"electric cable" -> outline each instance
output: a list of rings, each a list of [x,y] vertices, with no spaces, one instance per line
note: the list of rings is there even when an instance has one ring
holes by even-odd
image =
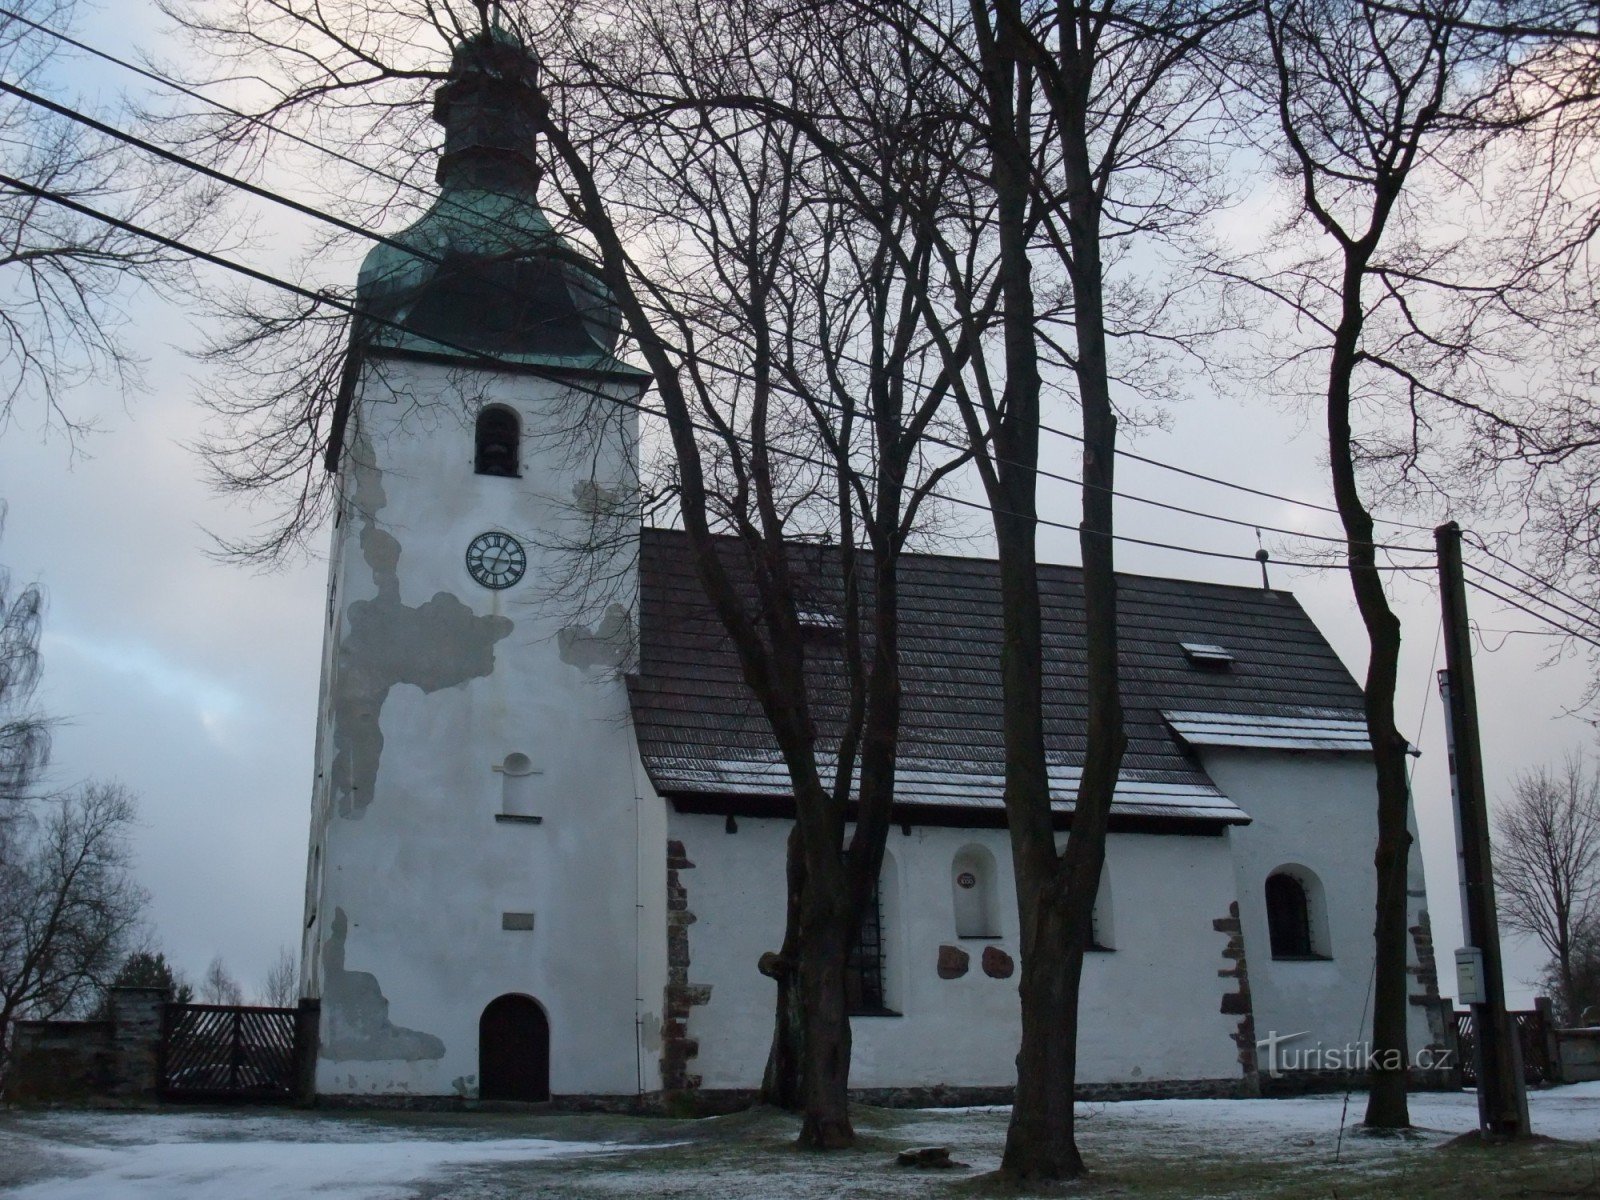
[[[1,5],[0,14],[69,45],[203,104],[395,184],[439,200],[440,196],[414,181],[363,162],[336,149],[276,125],[265,118],[234,108],[178,81],[29,18]],[[1211,484],[1319,512],[1340,515],[1336,507],[1291,497],[1231,481],[1118,447],[1113,452],[1125,458]],[[1194,510],[1131,494],[1114,492],[1124,499],[1220,522],[1262,528],[1281,535],[1330,542],[1346,542],[1342,537],[1287,530],[1255,522]],[[1040,431],[1082,444],[1082,435],[1040,422]],[[1374,522],[1406,529],[1427,530],[1429,526],[1374,516]],[[1075,479],[1035,468],[1040,474],[1079,486],[1092,486]],[[1411,553],[1432,553],[1420,547],[1388,546],[1382,548]],[[309,207],[287,199],[283,202],[317,216]],[[237,184],[264,195],[268,191],[238,180]],[[382,240],[382,236],[354,227],[355,232]],[[350,223],[328,217],[349,229]],[[233,181],[233,177],[213,173],[218,177]],[[211,171],[196,163],[196,169]]]
[[[364,227],[270,189],[219,170],[23,88],[0,79],[0,90],[173,164],[333,226],[348,233],[388,246],[441,267],[448,265],[444,259],[424,249]],[[1076,486],[1108,490],[1118,498],[1193,517],[1307,540],[1347,545],[1345,537],[1296,530],[1210,512],[1090,484],[1082,480],[1036,465],[1031,468],[1035,475]],[[1434,549],[1389,543],[1371,543],[1376,548],[1397,552],[1432,555]],[[963,445],[926,432],[922,440],[961,452]],[[832,411],[845,412],[843,405],[812,396],[811,400]],[[486,281],[490,286],[510,287],[491,278]],[[1006,465],[1020,466],[1006,459],[995,460]],[[559,318],[547,317],[545,323]]]
[[[1576,613],[1571,612],[1518,584],[1500,577],[1480,566],[1463,559],[1464,565],[1501,586],[1515,592],[1531,602],[1542,605],[1559,613],[1563,616],[1600,634],[1600,623]]]
[[[464,346],[433,335],[420,335],[397,322],[374,314],[341,298],[299,285],[115,216],[61,194],[1,173],[0,184],[98,220],[196,259],[372,323],[417,336],[455,354],[464,355],[489,367],[561,378],[564,383],[588,395],[650,416],[666,419],[664,412],[586,385],[557,368],[537,368],[531,364],[502,359],[473,347]],[[1115,541],[1207,558],[1255,563],[1255,556],[1188,546],[1114,533],[1109,536]],[[934,492],[938,498],[955,505],[1003,515],[1018,515],[963,497]],[[831,469],[837,465],[780,447],[769,447],[770,452],[809,465]],[[1035,515],[1031,519],[1035,524],[1074,533],[1096,535],[1077,525]],[[699,422],[689,422],[694,429],[745,445],[750,440]],[[1372,569],[1380,571],[1409,572],[1425,568],[1417,565],[1375,564]],[[1306,569],[1345,570],[1345,566],[1334,563],[1297,562],[1292,564]]]
[[[1528,579],[1585,608],[1600,617],[1600,607],[1566,591],[1513,561],[1491,550],[1482,536],[1471,530],[1463,530],[1463,538],[1470,538],[1478,551],[1493,560],[1511,568]]]
[[[1600,650],[1600,640],[1562,625],[1558,622],[1547,616],[1494,591],[1473,579],[1466,579],[1467,585],[1502,603],[1550,626],[1564,635],[1586,643],[1595,648]]]

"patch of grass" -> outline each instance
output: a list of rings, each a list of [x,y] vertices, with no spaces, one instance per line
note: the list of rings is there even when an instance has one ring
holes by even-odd
[[[1377,1200],[1400,1196],[1410,1200],[1523,1200],[1541,1197],[1600,1198],[1600,1145],[1554,1141],[1510,1146],[1444,1145],[1435,1137],[1370,1141],[1337,1163],[1323,1146],[1303,1146],[1290,1138],[1269,1154],[1258,1145],[1231,1147],[1224,1142],[1199,1151],[1193,1144],[1156,1145],[1109,1129],[1086,1148],[1091,1172],[1077,1181],[1046,1187],[1017,1188],[994,1173],[1004,1120],[969,1117],[964,1123],[971,1135],[948,1139],[955,1158],[975,1162],[973,1169],[944,1171],[899,1168],[892,1162],[899,1148],[928,1140],[917,1134],[927,1115],[863,1109],[857,1121],[858,1145],[850,1151],[821,1153],[800,1150],[793,1144],[797,1121],[771,1109],[698,1122],[685,1143],[643,1153],[549,1164],[519,1177],[513,1191],[485,1193],[529,1198],[647,1196],[654,1200],[758,1197],[762,1200],[895,1200],[902,1197],[918,1200],[1032,1200],[1047,1197],[1147,1197],[1156,1200],[1281,1197],[1291,1200]]]

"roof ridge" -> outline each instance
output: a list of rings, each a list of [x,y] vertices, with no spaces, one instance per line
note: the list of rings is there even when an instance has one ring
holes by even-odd
[[[1294,592],[1279,588],[1264,589],[1253,585],[1221,583],[1180,576],[1116,570],[1118,580],[1177,584],[1187,588],[1205,588],[1230,593],[1272,597],[1276,600],[1286,600],[1304,612]],[[958,563],[982,566],[998,566],[998,559],[991,557],[931,551],[904,551],[901,561]],[[641,534],[685,539],[689,536],[685,530],[658,526],[641,525]],[[1042,561],[1036,564],[1041,572],[1081,574],[1083,569],[1080,565]],[[734,545],[740,540],[735,534],[712,534],[718,541]],[[838,548],[830,543],[800,543],[822,550]],[[871,550],[864,548],[863,553],[871,554]]]

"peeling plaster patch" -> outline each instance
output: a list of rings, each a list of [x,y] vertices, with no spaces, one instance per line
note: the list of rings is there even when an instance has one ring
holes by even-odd
[[[451,1083],[451,1087],[455,1094],[463,1098],[475,1098],[477,1094],[476,1075],[457,1076]]]
[[[336,908],[329,938],[323,944],[323,1033],[321,1056],[332,1061],[369,1061],[441,1059],[445,1053],[444,1043],[437,1036],[391,1024],[388,1018],[389,1002],[384,996],[374,974],[346,970],[344,965],[348,920],[343,908]]]
[[[574,626],[562,629],[558,634],[559,655],[564,663],[583,669],[595,667],[620,668],[630,655],[634,641],[634,630],[629,610],[615,603],[608,606],[601,620],[592,632],[585,626]]]
[[[355,507],[363,524],[359,543],[378,590],[376,598],[354,602],[348,607],[348,630],[341,643],[338,683],[333,718],[334,759],[330,776],[339,816],[359,817],[372,800],[383,744],[378,715],[392,686],[410,683],[429,693],[492,674],[495,644],[512,632],[514,622],[503,616],[478,616],[455,596],[442,591],[418,608],[401,603],[397,568],[402,549],[396,537],[378,527],[376,517],[386,503],[381,472],[367,464],[354,467]],[[371,456],[362,452],[352,460],[364,464]]]

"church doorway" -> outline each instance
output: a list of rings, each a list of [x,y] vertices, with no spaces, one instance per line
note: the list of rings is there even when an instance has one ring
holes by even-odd
[[[538,1003],[528,996],[509,994],[498,997],[487,1006],[479,1021],[479,1063],[480,1095],[483,1099],[529,1101],[549,1100],[549,1026],[545,1013]]]

